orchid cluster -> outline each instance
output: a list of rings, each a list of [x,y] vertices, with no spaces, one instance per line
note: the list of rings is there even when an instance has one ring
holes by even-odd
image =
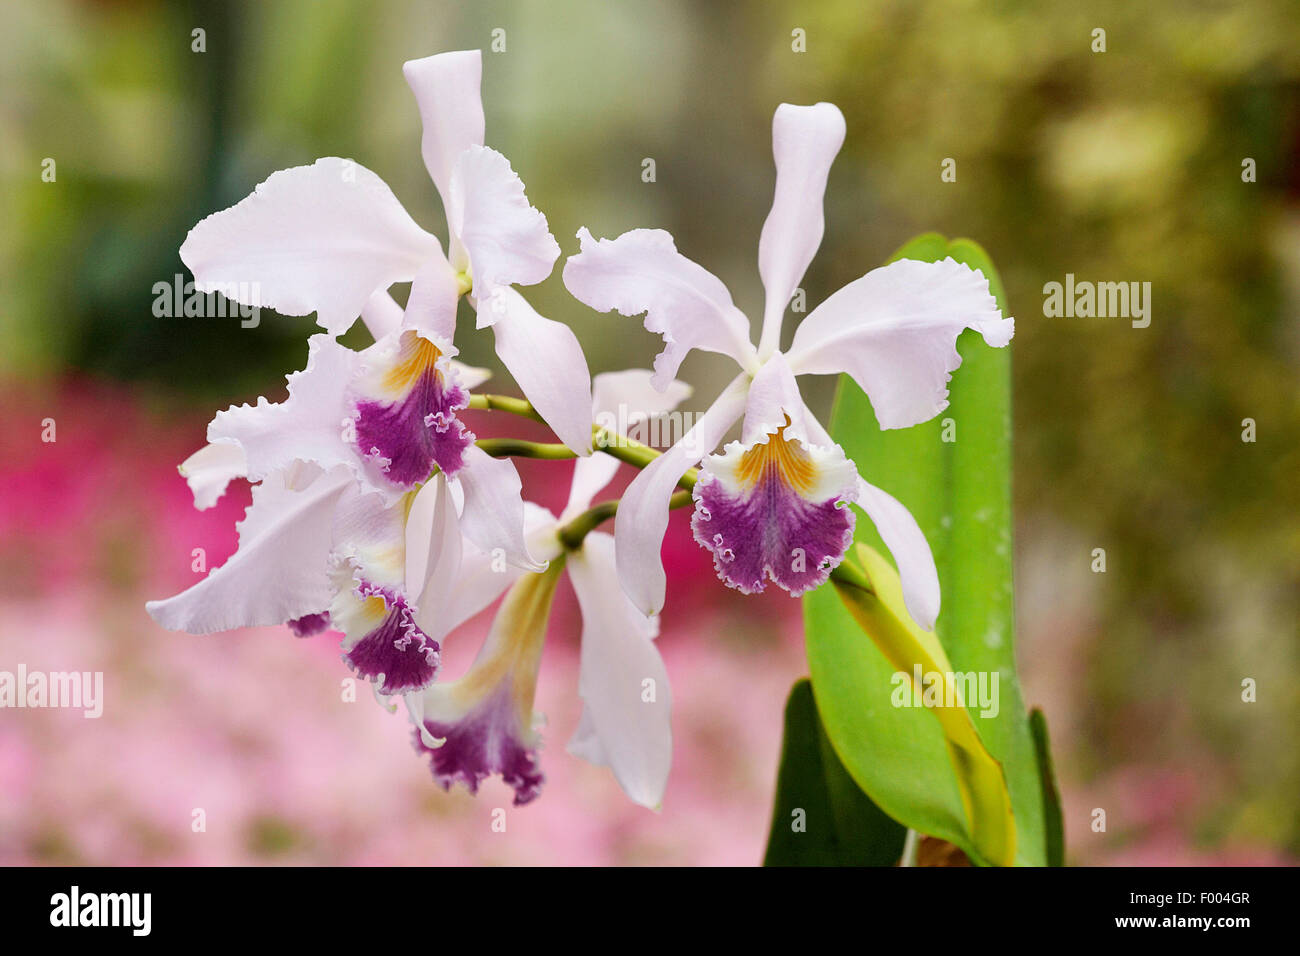
[[[652,370],[634,369],[591,377],[581,346],[568,326],[538,314],[516,288],[545,281],[562,251],[506,158],[484,144],[480,53],[439,54],[403,66],[423,122],[422,156],[447,212],[447,247],[413,220],[376,174],[333,157],[274,173],[243,201],[196,224],[179,251],[200,289],[256,289],[260,304],[294,316],[315,312],[323,331],[309,338],[306,367],[288,376],[288,398],[219,411],[208,427],[208,444],[180,466],[200,509],[212,506],[235,477],[254,484],[235,555],[193,587],[147,608],[163,627],[197,633],[285,623],[298,636],[341,631],[344,661],[393,709],[399,697],[412,722],[415,745],[444,789],[459,780],[471,791],[496,774],[527,804],[543,787],[535,692],[552,599],[561,573],[567,569],[581,608],[580,722],[568,751],[610,769],[631,800],[654,809],[662,800],[671,761],[670,692],[655,640],[667,585],[659,553],[672,507],[693,504],[692,528],[726,585],[752,594],[772,583],[797,596],[826,582],[853,539],[856,505],[874,522],[899,568],[907,610],[927,630],[939,614],[939,583],[928,543],[905,507],[861,476],[800,396],[798,376],[848,374],[867,392],[883,428],[905,428],[943,411],[959,333],[972,327],[992,346],[1006,346],[1013,333],[980,273],[954,261],[898,261],[849,283],[806,316],[782,351],[782,318],[821,240],[826,177],[846,134],[842,114],[834,105],[779,106],[772,124],[777,186],[757,256],[766,300],[758,342],[721,280],[678,252],[667,231],[641,229],[597,241],[585,227],[562,275],[570,294],[595,310],[638,317],[665,342]],[[739,372],[689,430],[662,453],[594,423],[613,417],[632,425],[672,411],[692,393],[675,375],[692,348],[734,358]],[[456,316],[464,296],[524,399],[474,393],[488,374],[456,361]],[[568,504],[558,516],[526,500],[511,455],[576,459]],[[469,406],[524,415],[549,425],[559,444],[476,438],[459,416]],[[505,595],[473,665],[455,680],[441,679],[441,649],[458,627]],[[618,503],[592,504],[622,462],[642,468]],[[336,341],[360,316],[375,343],[357,352]],[[389,294],[391,285],[412,283],[404,309]],[[739,421],[740,439],[721,444]],[[613,535],[597,528],[613,516]]]

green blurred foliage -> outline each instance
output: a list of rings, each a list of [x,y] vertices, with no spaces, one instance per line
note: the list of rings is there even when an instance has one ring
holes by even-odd
[[[196,220],[233,203],[278,167],[309,163],[322,154],[353,157],[382,176],[426,228],[442,232],[441,209],[419,158],[419,119],[400,72],[402,60],[448,49],[484,47],[494,27],[506,30],[507,52],[485,55],[488,142],[509,156],[568,255],[581,224],[601,236],[638,226],[667,228],[683,251],[723,278],[751,316],[762,303],[755,269],[757,239],[772,191],[770,113],[779,101],[838,103],[848,118],[848,138],[828,188],[826,241],[804,284],[811,305],[882,260],[908,236],[931,229],[976,238],[1001,268],[1018,328],[1014,349],[1016,500],[1022,598],[1044,607],[1021,636],[1030,698],[1053,720],[1058,766],[1068,791],[1099,787],[1120,767],[1183,767],[1204,794],[1188,832],[1210,846],[1262,840],[1300,853],[1300,9],[1293,2],[170,2],[21,0],[0,6],[0,369],[8,379],[55,382],[71,372],[138,382],[142,395],[198,407],[282,393],[281,376],[304,360],[312,319],[264,315],[257,330],[232,320],[154,318],[152,285],[183,271],[176,249]],[[571,321],[587,347],[593,372],[647,363],[655,341],[632,323],[590,312],[567,297],[557,274],[529,295],[542,313]],[[1065,277],[1153,283],[1153,322],[1135,330],[1125,320],[1044,318],[1042,285]],[[705,399],[718,387],[718,361],[696,355],[684,366]],[[1063,635],[1082,632],[1077,671],[1052,677],[1063,666]],[[495,365],[489,343],[464,337],[467,361]],[[1240,703],[1240,679],[1259,680],[1259,703]],[[1106,547],[1105,576],[1088,571],[1093,547]],[[57,161],[57,182],[41,182],[41,160]],[[1241,442],[1242,419],[1257,422],[1258,442]],[[957,181],[940,181],[940,162],[956,159]],[[191,30],[206,30],[206,53],[191,52]],[[1246,156],[1258,163],[1258,182],[1242,183]],[[807,31],[807,52],[792,51],[792,29]],[[1107,51],[1092,53],[1092,30],[1103,28]],[[657,182],[644,183],[641,163],[656,160]]]

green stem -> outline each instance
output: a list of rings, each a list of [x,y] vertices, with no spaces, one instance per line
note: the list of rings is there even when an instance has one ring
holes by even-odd
[[[572,459],[577,456],[567,446],[557,443],[541,443],[511,438],[490,438],[476,440],[475,445],[493,457],[519,457],[549,460],[561,460]]]
[[[615,432],[593,425],[593,449],[637,468],[644,468],[662,454],[658,450]],[[551,460],[562,460],[578,457],[570,449],[559,443],[540,443],[514,439],[494,438],[478,440],[475,444],[494,457],[521,457]],[[617,514],[618,501],[607,501],[592,507],[580,514],[560,529],[560,541],[570,550],[580,547],[586,534]],[[544,421],[533,405],[525,399],[489,394],[471,395],[469,408],[503,411],[540,422]],[[848,562],[844,562],[831,572],[831,578],[853,586],[869,593],[874,593],[869,580]],[[690,493],[698,479],[698,468],[691,468],[684,473],[676,484],[683,490],[675,493],[670,500],[670,509],[681,508],[692,500]]]
[[[560,541],[567,550],[575,550],[580,547],[586,535],[605,521],[615,516],[619,505],[618,500],[610,500],[591,507],[560,528],[558,535]],[[679,508],[691,503],[693,499],[690,491],[682,490],[673,494],[669,503],[670,510]]]
[[[524,399],[492,394],[475,394],[470,396],[469,408],[474,409],[503,411],[533,420],[545,424],[544,420],[531,403]]]

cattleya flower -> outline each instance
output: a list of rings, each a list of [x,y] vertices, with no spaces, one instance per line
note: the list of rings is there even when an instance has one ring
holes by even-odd
[[[416,224],[378,175],[352,161],[333,157],[274,173],[237,205],[207,217],[193,228],[179,251],[201,291],[239,289],[250,301],[294,316],[314,312],[330,338],[346,331],[360,314],[378,341],[364,362],[370,375],[353,383],[359,442],[398,479],[423,480],[420,467],[431,460],[451,474],[464,436],[451,422],[464,397],[439,360],[457,354],[452,344],[459,298],[465,294],[476,310],[478,328],[492,327],[498,357],[558,437],[580,455],[590,451],[590,383],[584,355],[571,328],[538,315],[512,286],[537,284],[549,276],[560,251],[542,214],[528,203],[523,185],[504,155],[483,145],[485,124],[480,92],[481,52],[476,50],[441,54],[405,63],[403,69],[423,120],[422,156],[444,205],[450,236],[446,255],[438,239]],[[432,416],[439,437],[403,448],[393,434]],[[404,315],[386,291],[393,283],[414,282]]]
[[[482,146],[484,123],[479,92],[480,54],[475,50],[408,62],[403,69],[424,117],[424,160],[445,202],[452,237],[450,261],[436,238],[418,228],[375,174],[338,158],[275,173],[244,201],[197,224],[180,250],[200,287],[237,288],[293,315],[314,311],[327,332],[309,339],[307,368],[289,376],[286,401],[233,407],[217,414],[207,429],[209,444],[182,466],[200,508],[211,506],[235,476],[256,483],[235,556],[184,593],[147,607],[163,626],[196,633],[284,623],[303,636],[333,624],[343,630],[345,657],[381,694],[414,693],[430,683],[438,672],[440,639],[456,622],[443,612],[462,555],[461,538],[523,570],[543,570],[527,549],[520,480],[512,462],[487,456],[456,416],[485,374],[456,362],[453,341],[458,298],[465,293],[478,311],[479,327],[494,326],[498,354],[540,414],[579,456],[591,453],[591,378],[572,330],[534,313],[510,284],[539,282],[549,274],[559,251],[543,216],[526,202],[522,185],[502,155]],[[377,340],[359,353],[334,340],[360,313]],[[414,280],[404,311],[387,294],[390,283]]]
[[[460,563],[461,571],[453,588],[451,617],[459,623],[507,591],[486,640],[468,671],[456,680],[435,683],[407,698],[417,749],[428,756],[434,779],[446,789],[459,780],[475,793],[483,778],[498,773],[515,791],[515,805],[523,805],[538,796],[543,780],[537,753],[540,742],[533,706],[541,655],[552,599],[562,570],[567,569],[580,605],[583,622],[578,692],[584,703],[581,719],[567,750],[595,764],[609,766],[627,795],[639,804],[656,809],[661,803],[671,761],[670,698],[665,668],[656,647],[657,621],[638,610],[617,583],[613,535],[590,530],[577,547],[570,547],[559,537],[561,527],[588,508],[594,496],[610,482],[619,464],[611,457],[595,456],[577,460],[568,502],[558,517],[538,505],[528,504],[529,550],[550,563],[544,573],[503,575],[490,569],[488,555],[471,547]],[[662,394],[649,386],[649,372],[632,370],[598,375],[594,381],[594,414],[611,413],[621,407],[631,424],[671,410],[691,392],[683,383],[670,382]]]
[[[463,538],[518,568],[537,571],[545,567],[528,552],[520,482],[514,466],[471,447],[474,465],[463,470],[459,481],[449,481],[441,474],[396,498],[359,480],[358,463],[337,462],[327,469],[314,462],[295,460],[273,469],[254,484],[252,502],[238,528],[240,545],[233,556],[192,587],[169,599],[147,603],[147,610],[164,628],[199,633],[286,623],[297,636],[310,636],[332,625],[343,632],[344,659],[384,695],[417,691],[435,679],[439,664],[440,640],[459,621],[446,611],[459,569]],[[222,471],[221,457],[245,453],[240,445],[218,441],[187,460],[197,505],[210,506],[224,489],[234,468]]]
[[[639,609],[651,615],[663,608],[666,581],[660,555],[672,491],[685,471],[703,461],[694,492],[693,532],[698,542],[713,553],[717,573],[728,585],[747,593],[764,590],[769,579],[796,596],[823,583],[852,540],[855,503],[875,524],[899,568],[908,610],[920,625],[931,630],[939,612],[939,584],[932,554],[914,518],[896,499],[864,480],[803,402],[796,381],[798,375],[848,373],[869,395],[881,428],[904,428],[931,419],[947,406],[947,384],[961,360],[954,343],[964,328],[977,329],[989,346],[1004,347],[1013,336],[1014,320],[1002,317],[983,275],[949,258],[937,263],[904,260],[873,270],[836,292],[802,320],[786,353],[779,350],[784,312],[820,243],[824,229],[822,202],[830,167],[845,138],[845,119],[835,105],[778,106],[772,126],[777,177],[773,204],[761,233],[758,258],[766,299],[759,345],[752,345],[749,320],[737,309],[722,281],[678,252],[669,232],[635,229],[612,240],[594,240],[587,229],[580,230],[581,252],[566,261],[563,281],[574,296],[599,311],[645,316],[645,328],[662,335],[666,346],[654,361],[656,387],[665,388],[691,348],[733,357],[742,371],[679,441],[641,472],[624,493],[616,518],[618,576]],[[731,427],[743,417],[741,439],[710,455]]]

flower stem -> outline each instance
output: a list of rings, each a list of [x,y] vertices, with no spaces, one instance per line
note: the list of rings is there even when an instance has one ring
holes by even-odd
[[[474,409],[504,411],[545,424],[544,420],[531,403],[524,399],[492,394],[475,394],[470,396],[469,408]]]
[[[493,457],[519,457],[549,460],[561,460],[572,459],[577,456],[567,446],[557,443],[543,443],[511,438],[489,438],[476,440],[475,445]]]
[[[593,448],[634,467],[644,468],[661,455],[659,451],[621,434],[593,425]],[[562,444],[533,442],[506,438],[480,439],[476,444],[490,455],[556,460],[576,458],[576,454]],[[606,501],[590,508],[573,519],[559,530],[560,540],[570,551],[580,547],[585,535],[616,514],[619,501]],[[469,408],[502,411],[540,422],[544,421],[533,405],[525,399],[489,394],[475,394],[470,397]],[[873,590],[868,578],[846,561],[831,571],[831,577],[872,594]],[[676,485],[683,490],[675,493],[670,500],[670,509],[680,508],[693,501],[690,493],[698,480],[699,468],[691,468],[682,475]]]
[[[558,536],[561,543],[567,550],[577,550],[588,533],[616,514],[619,504],[619,500],[610,500],[591,507],[560,528]],[[682,490],[673,494],[669,503],[670,509],[677,509],[693,502],[690,491]]]

